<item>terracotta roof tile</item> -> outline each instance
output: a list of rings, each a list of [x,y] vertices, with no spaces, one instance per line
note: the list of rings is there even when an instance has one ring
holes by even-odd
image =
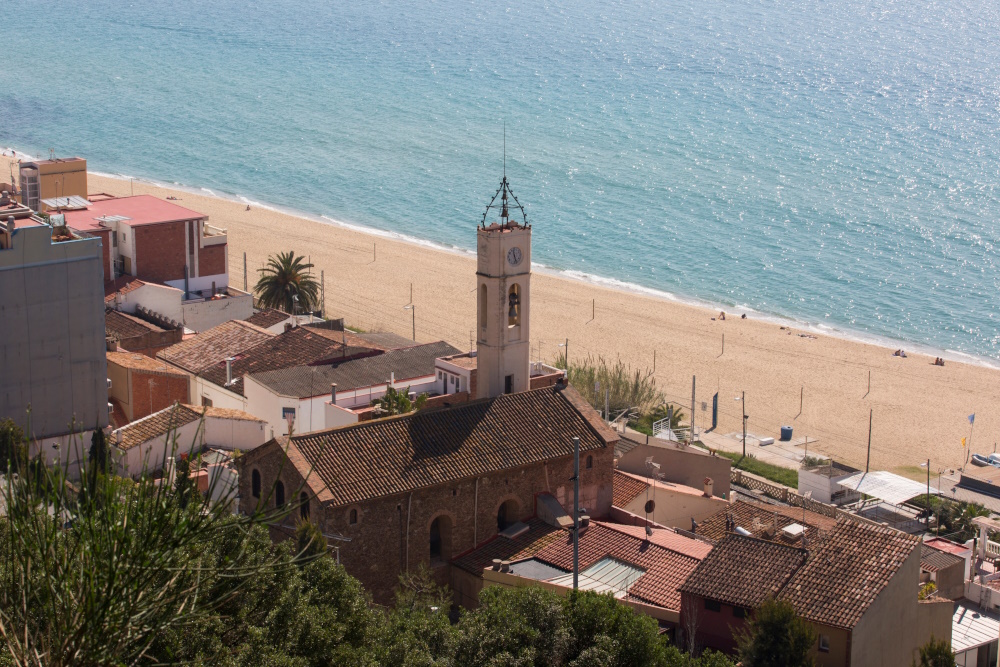
[[[104,284],[105,304],[114,304],[115,294],[121,294],[123,295],[136,290],[147,283],[133,276],[122,276]]]
[[[287,313],[274,309],[267,309],[255,313],[243,321],[245,321],[265,329],[287,320],[292,316]]]
[[[245,321],[228,321],[160,351],[156,356],[191,373],[198,373],[235,355],[252,348],[272,338],[276,335]]]
[[[628,597],[672,610],[680,610],[680,596],[678,589],[696,567],[700,559],[683,552],[665,547],[619,530],[617,525],[593,521],[588,528],[581,531],[579,549],[581,571],[608,557],[636,566],[645,571],[628,589]],[[573,551],[571,532],[554,528],[537,519],[530,519],[528,532],[512,540],[498,536],[481,547],[454,560],[453,564],[477,576],[497,558],[514,562],[532,558],[566,572],[572,571]],[[694,541],[675,534],[679,540]]]
[[[837,519],[813,512],[786,506],[760,504],[741,500],[737,500],[728,507],[702,521],[697,528],[697,534],[716,541],[723,539],[727,533],[726,526],[727,516],[731,516],[735,526],[742,527],[758,538],[782,541],[781,530],[786,526],[796,523],[805,526],[807,543],[816,539],[823,533],[833,530],[837,523]]]
[[[165,331],[163,328],[129,314],[109,309],[105,309],[105,318],[106,337],[115,340],[125,340],[147,334],[151,332],[157,333]]]
[[[637,477],[615,470],[613,484],[613,505],[617,507],[624,507],[641,494],[645,493],[649,485]]]
[[[187,377],[184,373],[172,367],[161,361],[142,354],[131,352],[115,352],[107,351],[106,355],[108,363],[112,363],[120,367],[180,377]]]
[[[380,354],[381,350],[374,350],[370,348],[344,347],[339,338],[339,332],[328,331],[298,327],[274,336],[253,347],[240,352],[233,363],[233,383],[228,390],[243,395],[243,375],[281,369],[302,365],[308,365]],[[211,366],[205,368],[197,374],[209,381],[224,387],[227,379],[224,357]],[[245,326],[254,326],[244,322],[239,322]]]
[[[737,534],[730,534],[721,540],[692,573],[680,590],[687,593],[741,607],[755,608],[767,598],[777,596],[787,582],[807,559],[805,550]]]
[[[512,469],[573,454],[572,436],[580,436],[582,452],[602,449],[617,440],[617,436],[605,426],[595,411],[571,388],[548,388],[506,395],[443,409],[434,409],[293,437],[289,448],[299,451],[330,492],[333,504],[340,505],[386,496],[506,469]]]
[[[712,544],[698,539],[694,539],[680,534],[672,528],[652,528],[652,535],[647,535],[643,526],[621,524],[604,522],[599,522],[606,527],[641,539],[646,539],[656,545],[702,560],[713,548]]]
[[[852,628],[914,550],[919,546],[919,538],[889,528],[840,519],[835,528],[812,550],[805,564],[789,581],[779,597],[789,600],[801,616],[810,620],[829,625],[847,628]]]
[[[240,410],[217,407],[183,404],[188,408],[199,414],[207,417],[266,423],[266,420]]]
[[[111,439],[120,450],[128,450],[160,436],[166,435],[180,427],[200,419],[200,415],[190,408],[184,405],[177,404],[131,423],[117,430]],[[117,433],[121,434],[122,442],[116,442]]]

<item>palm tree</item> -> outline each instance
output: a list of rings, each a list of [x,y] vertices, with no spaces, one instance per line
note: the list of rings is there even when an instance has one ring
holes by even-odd
[[[318,303],[319,284],[306,271],[312,268],[313,264],[304,262],[304,257],[296,256],[293,250],[269,257],[267,266],[258,270],[261,276],[253,289],[261,306],[279,309],[291,314],[315,310]]]

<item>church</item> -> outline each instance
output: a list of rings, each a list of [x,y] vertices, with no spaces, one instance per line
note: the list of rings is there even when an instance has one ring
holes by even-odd
[[[524,520],[538,516],[563,527],[573,505],[574,438],[580,439],[580,506],[590,517],[601,518],[611,514],[614,447],[619,438],[575,390],[563,383],[531,390],[530,331],[531,297],[531,227],[505,176],[477,229],[477,332],[475,401],[337,428],[276,438],[240,458],[240,512],[276,512],[271,534],[276,540],[292,536],[299,520],[316,522],[347,572],[361,581],[379,603],[390,603],[400,574],[427,564],[439,584],[451,584],[454,559],[491,540],[509,538],[527,530]]]

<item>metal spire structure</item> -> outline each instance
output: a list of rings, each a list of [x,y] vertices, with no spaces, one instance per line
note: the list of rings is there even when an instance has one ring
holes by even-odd
[[[525,209],[519,202],[514,194],[506,177],[506,155],[505,124],[504,124],[503,147],[503,176],[500,186],[487,206],[482,217],[481,225],[484,229],[487,225],[487,218],[491,209],[500,209],[500,225],[505,226],[511,223],[510,216],[510,210],[512,206],[520,210],[522,221],[520,225],[528,228]],[[512,222],[517,226],[516,220]],[[499,196],[500,202],[496,203]]]

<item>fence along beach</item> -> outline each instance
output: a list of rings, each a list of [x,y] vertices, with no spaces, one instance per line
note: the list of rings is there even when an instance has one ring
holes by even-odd
[[[870,409],[873,413],[871,468],[910,472],[929,458],[933,469],[958,467],[965,458],[960,439],[968,434],[968,414],[977,413],[975,451],[992,452],[995,439],[1000,439],[1000,371],[986,366],[949,359],[943,367],[933,363],[941,353],[892,355],[902,344],[886,347],[808,331],[731,312],[722,321],[718,311],[536,271],[532,286],[532,358],[554,361],[568,338],[571,363],[592,354],[621,359],[634,367],[651,368],[656,354],[656,382],[669,400],[690,413],[692,375],[698,376],[695,418],[699,429],[710,426],[712,395],[719,393],[718,435],[742,431],[742,405],[732,399],[745,391],[749,433],[777,438],[781,425],[793,425],[796,437],[809,436],[809,454],[824,455],[864,468]],[[246,252],[250,287],[269,254],[290,249],[307,256],[325,276],[326,311],[361,329],[391,331],[410,337],[413,314],[402,307],[410,303],[411,282],[417,341],[445,340],[463,349],[469,346],[475,322],[475,258],[295,215],[257,205],[150,184],[90,174],[89,191],[124,196],[134,193],[178,198],[182,204],[208,214],[212,225],[228,229],[230,275],[233,286],[243,287],[243,255]],[[468,220],[470,245],[478,220]],[[4,157],[0,167],[7,174],[11,158]]]

